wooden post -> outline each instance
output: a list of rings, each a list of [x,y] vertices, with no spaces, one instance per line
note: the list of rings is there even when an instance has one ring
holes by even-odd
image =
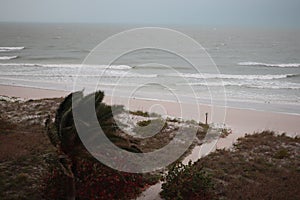
[[[205,123],[207,126],[208,122],[208,113],[205,113],[206,118],[205,119]]]

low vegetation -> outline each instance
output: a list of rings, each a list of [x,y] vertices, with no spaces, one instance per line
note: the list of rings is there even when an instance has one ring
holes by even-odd
[[[148,112],[138,111],[129,111],[130,114],[144,117],[150,117],[149,113]]]
[[[129,111],[130,114],[133,115],[144,117],[148,117],[146,118],[151,117],[160,117],[162,116],[156,113],[152,113],[144,112],[139,110],[137,111]]]
[[[170,172],[170,176],[163,188],[162,196],[167,199],[266,199],[300,199],[300,191],[299,187],[300,181],[300,138],[291,138],[284,135],[276,136],[273,132],[265,131],[251,135],[246,135],[246,137],[239,139],[232,150],[218,150],[193,164],[182,168],[178,172],[178,168]],[[196,177],[199,177],[197,182],[191,185]],[[208,173],[210,176],[203,176]]]
[[[76,199],[80,200],[91,199],[134,199],[143,189],[149,185],[155,184],[159,180],[158,176],[147,174],[136,174],[120,172],[110,168],[93,159],[88,160],[86,159],[78,159],[73,169],[76,173],[75,177]],[[42,192],[43,198],[51,200],[56,199],[64,199],[66,194],[66,187],[68,187],[68,177],[60,166],[59,160],[54,160],[50,163],[48,163],[48,169],[43,178]]]
[[[159,118],[158,119],[148,120],[141,121],[137,122],[137,126],[132,130],[139,136],[145,137],[149,137],[161,132],[162,130],[163,132],[166,127],[167,129],[168,124],[163,119]]]
[[[190,163],[188,165],[184,165],[180,163],[176,163],[178,164],[173,165],[169,171],[165,178],[165,183],[162,184],[162,191],[160,195],[167,200],[196,199],[213,199],[213,194],[212,189],[213,185],[212,181],[209,175],[203,170],[199,170]]]
[[[143,127],[148,126],[151,122],[151,120],[146,120],[142,121],[138,121],[137,124],[138,126]]]
[[[42,175],[47,171],[46,166],[44,161],[52,154],[55,155],[55,151],[45,133],[43,126],[46,114],[54,115],[57,108],[62,99],[51,99],[23,101],[15,98],[11,99],[7,97],[5,101],[0,101],[0,185],[0,199],[6,200],[7,199],[13,200],[26,199],[43,199],[39,188],[42,184]],[[29,118],[24,116],[33,116]]]

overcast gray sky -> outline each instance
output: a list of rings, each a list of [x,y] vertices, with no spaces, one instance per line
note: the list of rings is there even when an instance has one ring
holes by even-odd
[[[136,24],[178,24],[189,25],[193,24],[206,25],[220,25],[267,26],[285,26],[300,27],[300,0],[0,0],[0,21],[29,22],[66,22],[113,23]]]

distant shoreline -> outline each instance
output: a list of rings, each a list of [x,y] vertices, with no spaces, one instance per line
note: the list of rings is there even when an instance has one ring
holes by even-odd
[[[254,110],[231,108],[226,108],[226,117],[224,123],[232,129],[233,133],[224,139],[221,138],[217,146],[219,148],[231,146],[232,145],[227,143],[233,143],[238,138],[244,136],[245,133],[250,133],[266,130],[271,130],[280,133],[285,133],[290,136],[295,136],[300,134],[300,128],[298,124],[300,121],[300,115],[285,114],[259,111]],[[182,103],[181,105],[184,109],[183,111],[176,102],[170,102],[155,100],[133,99],[128,100],[120,97],[116,98],[112,98],[107,95],[104,100],[107,104],[113,104],[130,105],[125,107],[130,110],[141,110],[151,112],[151,107],[161,108],[157,105],[162,105],[166,111],[168,116],[176,117],[180,117],[182,116],[187,119],[193,119],[197,121],[205,122],[205,113],[209,112],[209,118],[208,122],[211,123],[210,117],[211,111],[211,106],[207,105],[197,105],[200,111],[196,113],[195,105]],[[18,97],[26,99],[58,98],[63,97],[71,92],[65,91],[61,91],[24,87],[0,85],[0,95],[12,97]],[[214,111],[219,112],[223,112],[222,108],[218,108]],[[216,113],[215,117],[218,122],[222,119],[217,119],[218,114]],[[196,114],[200,113],[200,117]],[[212,122],[216,122],[213,118]]]

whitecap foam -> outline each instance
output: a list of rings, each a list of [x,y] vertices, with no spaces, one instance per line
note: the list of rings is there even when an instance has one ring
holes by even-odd
[[[0,63],[0,66],[15,66],[32,67],[39,67],[56,68],[85,68],[83,67],[102,69],[108,69],[123,70],[132,69],[132,67],[127,65],[96,65],[78,64],[45,64],[21,63]]]
[[[238,64],[238,65],[243,66],[256,66],[271,67],[287,68],[295,68],[300,67],[300,63],[295,63],[279,64],[272,64],[268,63],[254,62],[241,62],[239,63]]]
[[[225,74],[210,74],[202,73],[196,74],[187,73],[183,74],[171,74],[166,76],[177,76],[186,78],[205,79],[235,79],[246,80],[244,79],[251,80],[265,80],[280,79],[287,78],[295,76],[297,76],[297,74],[291,74],[273,75],[268,74],[266,75],[243,75]]]
[[[178,86],[187,86],[185,85],[192,86],[200,86],[213,87],[230,86],[240,86],[240,87],[244,85],[241,83],[228,82],[224,82],[220,81],[221,82],[198,82],[184,83],[175,84]]]
[[[146,74],[134,73],[126,71],[118,70],[103,70],[105,69],[96,70],[92,68],[86,68],[81,71],[81,73],[78,73],[77,70],[61,71],[61,69],[57,67],[57,70],[47,71],[44,73],[37,73],[33,71],[29,71],[23,72],[24,71],[16,72],[5,72],[1,73],[0,77],[13,77],[17,76],[26,77],[49,77],[66,78],[71,77],[69,78],[75,77],[90,78],[155,78],[159,76],[156,74]]]
[[[247,85],[246,87],[250,88],[263,89],[287,89],[298,90],[300,89],[300,85]]]
[[[182,86],[186,86],[184,85],[193,86],[198,86],[213,87],[234,86],[239,87],[243,87],[257,89],[293,89],[297,90],[300,89],[300,84],[294,83],[285,83],[285,84],[278,82],[258,82],[260,83],[255,82],[251,83],[239,82],[232,82],[220,81],[218,82],[199,82],[185,83],[177,84],[175,85]]]
[[[10,60],[18,58],[18,56],[0,56],[0,60]]]
[[[22,50],[26,47],[0,47],[0,52],[6,52],[13,51]]]

